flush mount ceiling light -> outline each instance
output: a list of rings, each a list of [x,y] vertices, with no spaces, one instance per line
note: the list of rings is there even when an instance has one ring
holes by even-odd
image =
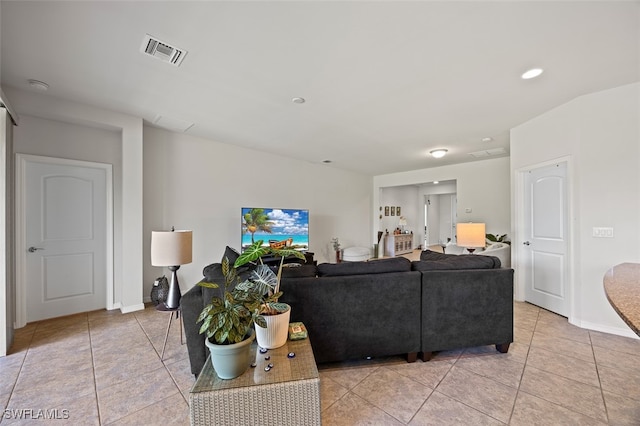
[[[28,79],[28,83],[30,87],[41,91],[45,91],[48,90],[49,86],[47,83],[38,80],[32,79]]]
[[[521,78],[526,80],[535,78],[539,76],[543,73],[544,70],[540,68],[534,68],[528,70],[521,75]]]
[[[445,156],[447,154],[448,150],[446,149],[438,149],[430,151],[430,154],[435,158],[441,158]]]
[[[294,97],[293,99],[292,97],[292,102],[298,104],[302,104],[306,102],[306,100],[304,98],[300,97]]]

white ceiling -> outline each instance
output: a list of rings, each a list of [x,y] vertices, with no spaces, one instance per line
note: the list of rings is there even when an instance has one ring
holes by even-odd
[[[322,2],[304,1],[212,2],[114,2],[3,1],[0,5],[1,31],[1,84],[31,91],[27,79],[43,80],[49,84],[48,95],[132,114],[152,122],[159,116],[194,125],[185,133],[315,163],[332,160],[329,166],[375,175],[476,160],[469,153],[503,147],[509,153],[509,129],[578,96],[640,80],[639,1],[611,2],[478,1],[466,2],[390,1]],[[140,47],[146,33],[189,51],[180,68],[141,54]],[[521,73],[534,65],[546,70],[537,80],[520,80]],[[445,147],[450,153],[440,161],[428,157],[428,151]],[[306,98],[304,105],[290,102],[293,96]]]

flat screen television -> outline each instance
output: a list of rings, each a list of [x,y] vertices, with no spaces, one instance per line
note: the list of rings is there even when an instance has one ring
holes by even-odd
[[[241,221],[242,235],[241,246],[243,250],[255,241],[262,240],[264,245],[271,245],[275,247],[289,247],[304,251],[309,250],[309,212],[305,209],[248,208],[244,207],[241,210]]]

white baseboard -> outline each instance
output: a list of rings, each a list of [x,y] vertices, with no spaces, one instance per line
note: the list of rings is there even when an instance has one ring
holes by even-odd
[[[140,303],[140,304],[128,306],[123,306],[120,308],[122,313],[124,314],[141,310],[144,310],[145,308],[144,303]]]
[[[606,326],[601,324],[593,323],[587,321],[571,322],[570,323],[579,327],[587,329],[620,336],[638,339],[640,339],[638,335],[629,328],[615,327]]]

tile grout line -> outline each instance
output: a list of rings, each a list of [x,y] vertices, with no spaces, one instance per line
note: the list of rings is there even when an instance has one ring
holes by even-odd
[[[604,395],[604,391],[602,385],[602,381],[600,375],[600,371],[595,353],[591,332],[588,333],[592,352],[594,359],[595,367],[599,385],[601,398],[602,398],[603,404],[605,411],[605,415],[607,420],[607,424],[610,424],[609,412],[608,411],[606,399]]]
[[[588,414],[578,411],[572,407],[568,407],[551,400],[545,398],[541,396],[531,394],[523,391],[524,394],[530,395],[534,397],[539,398],[552,404],[563,408],[574,413],[599,421],[598,419]],[[556,373],[544,370],[540,370],[547,373],[578,383],[589,386],[589,385],[568,377],[566,377]],[[596,368],[596,372],[598,372],[597,363],[595,359],[595,355],[593,349],[593,344],[591,338],[590,333],[588,333],[589,337],[589,345],[594,356],[594,364]],[[604,397],[601,386],[601,382],[599,381],[600,392],[604,403]],[[605,412],[607,419],[607,424],[610,424],[608,416],[608,412],[606,410],[606,403],[605,406]],[[536,320],[536,326],[534,330],[534,336],[538,325],[538,320]],[[584,343],[576,340],[569,339],[576,343]],[[541,334],[545,335],[544,331],[540,330]],[[539,308],[541,313],[543,308]],[[570,355],[566,355],[572,358],[574,357]],[[529,353],[528,351],[527,358],[527,362]],[[579,357],[575,359],[581,360]],[[518,394],[521,392],[518,390]],[[525,368],[526,370],[526,363]],[[532,339],[533,342],[533,336]]]
[[[23,358],[20,364],[20,368],[19,369],[12,387],[9,393],[9,397],[7,400],[5,409],[9,408],[12,397],[13,398],[16,385],[23,370],[27,355],[30,349],[34,338],[35,332],[38,326],[37,324],[36,324],[27,344],[25,353]],[[0,425],[4,417],[0,418]]]
[[[525,358],[524,364],[517,387],[513,405],[511,411],[508,422],[507,424],[511,424],[517,401],[520,394],[521,390],[520,390],[522,382],[527,366],[529,360],[528,359],[531,349],[540,316],[540,308],[538,308],[534,328],[532,332],[527,351]]]
[[[348,395],[351,395],[361,399],[370,404],[373,405],[369,402],[355,393],[352,392],[352,390],[375,371],[380,367],[376,365],[376,368],[353,386],[350,388],[344,388],[348,390],[339,398],[323,410],[321,411],[326,411],[328,410]],[[332,380],[340,386],[342,386],[341,384],[332,379],[329,380]],[[374,405],[378,410],[380,408]],[[358,366],[354,368],[359,368]],[[382,411],[386,413],[383,409]],[[331,370],[326,370],[329,371]]]
[[[435,391],[436,392],[439,385],[450,372],[455,362],[449,364],[449,367],[446,372],[431,391],[429,395],[416,411],[407,424],[410,424],[411,422],[433,395]]]
[[[89,343],[91,351],[91,359],[93,375],[93,384],[97,411],[98,417],[98,424],[101,425],[102,423],[102,419],[97,388],[97,384],[96,369],[94,353],[93,342],[91,331],[91,323],[87,317],[87,322],[89,338]]]
[[[154,345],[149,334],[145,328],[140,322],[136,313],[134,311],[134,316],[136,320],[149,342],[152,347],[156,353],[162,364],[164,369],[166,370],[169,376],[176,387],[179,393],[189,406],[189,401],[185,397],[178,384],[176,380],[171,373],[171,371],[167,368],[167,364],[161,357]],[[180,322],[180,326],[182,326],[182,322]],[[169,331],[170,333],[170,328]]]

